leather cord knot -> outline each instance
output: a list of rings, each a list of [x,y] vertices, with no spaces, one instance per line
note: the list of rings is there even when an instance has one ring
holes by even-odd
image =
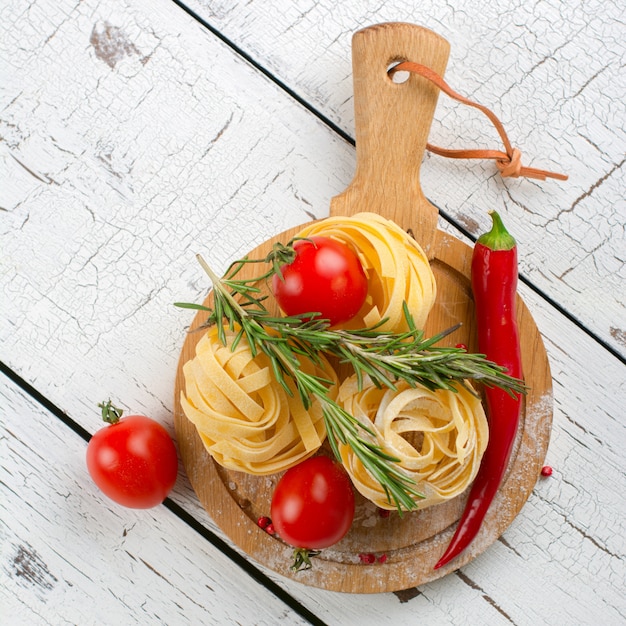
[[[502,124],[495,114],[488,108],[472,101],[457,93],[435,72],[429,68],[420,64],[409,61],[405,61],[398,64],[389,70],[390,76],[399,71],[407,71],[412,72],[429,80],[450,97],[462,103],[477,109],[486,115],[495,127],[503,143],[505,151],[476,149],[446,149],[429,144],[425,147],[433,153],[450,158],[468,158],[495,159],[497,167],[502,177],[512,177],[516,178],[522,176],[542,180],[549,178],[567,180],[567,175],[531,167],[523,166],[521,162],[521,153],[519,149],[513,147]]]
[[[511,154],[502,159],[497,159],[496,164],[502,177],[511,177],[516,178],[521,176],[540,180],[544,180],[548,177],[563,180],[568,179],[567,175],[560,174],[521,165],[521,152],[516,148],[512,148]]]
[[[505,159],[499,159],[495,161],[502,177],[512,177],[516,178],[520,176],[522,171],[521,157],[521,153],[519,149],[513,147],[512,154]]]

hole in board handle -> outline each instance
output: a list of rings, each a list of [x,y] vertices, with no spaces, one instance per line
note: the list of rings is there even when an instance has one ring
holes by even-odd
[[[411,72],[404,70],[399,71],[391,73],[394,68],[405,60],[402,59],[391,62],[387,67],[387,73],[391,81],[396,84],[402,84],[408,81]]]

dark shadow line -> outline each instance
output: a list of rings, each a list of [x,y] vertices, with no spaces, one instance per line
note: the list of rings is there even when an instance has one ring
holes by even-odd
[[[225,541],[204,526],[189,513],[171,499],[167,497],[163,503],[166,508],[199,534],[243,570],[251,577],[288,606],[296,613],[315,626],[327,626],[323,621],[259,569],[247,560]],[[0,372],[78,435],[87,442],[91,439],[91,434],[60,408],[44,396],[35,388],[0,360]]]
[[[308,102],[284,82],[257,61],[232,40],[227,37],[194,11],[188,7],[180,0],[171,0],[181,9],[205,28],[234,52],[281,89],[329,128],[352,146],[356,145],[355,139],[344,130]],[[520,274],[520,280],[535,293],[582,331],[601,346],[622,363],[626,365],[626,355],[622,355],[619,351],[591,330],[580,320],[566,310],[539,287],[530,282],[531,281]],[[466,229],[441,208],[437,207],[441,217],[452,226],[473,242],[477,239]],[[429,200],[432,204],[437,205]]]

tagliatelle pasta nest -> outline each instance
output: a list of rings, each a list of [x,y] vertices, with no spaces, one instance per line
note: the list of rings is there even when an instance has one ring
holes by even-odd
[[[351,246],[358,255],[368,279],[369,286],[367,299],[360,312],[346,325],[351,328],[372,327],[383,319],[388,319],[380,329],[400,332],[408,329],[403,313],[403,302],[406,302],[418,328],[423,328],[436,296],[436,282],[427,257],[417,242],[396,224],[376,214],[364,212],[350,217],[329,217],[304,228],[297,236],[301,237],[324,236],[336,239]]]
[[[413,388],[403,381],[397,383],[397,390],[378,388],[366,377],[360,391],[356,376],[350,376],[340,387],[338,400],[345,409],[364,424],[371,425],[376,435],[376,443],[380,444],[384,451],[399,459],[399,466],[417,483],[417,488],[426,498],[415,498],[419,510],[453,498],[463,492],[475,478],[488,441],[488,424],[480,399],[461,385],[457,385],[457,391],[441,390],[432,391],[420,386]],[[357,489],[362,495],[384,509],[395,509],[395,503],[390,503],[381,485],[365,468],[348,445],[339,445],[341,458]]]
[[[222,344],[218,336],[218,329],[214,326],[207,331],[197,344],[195,357],[183,365],[185,389],[181,394],[181,406],[186,416],[195,426],[206,448],[216,462],[229,469],[260,475],[271,474],[285,470],[314,454],[321,446],[326,436],[321,406],[315,398],[307,411],[304,407],[296,391],[291,397],[275,378],[268,357],[260,352],[254,358],[244,337],[233,351],[232,344],[235,333],[226,329],[227,345]],[[305,372],[338,382],[333,368],[320,356],[323,369],[303,357],[300,366]],[[337,384],[329,390],[329,398],[337,398]]]

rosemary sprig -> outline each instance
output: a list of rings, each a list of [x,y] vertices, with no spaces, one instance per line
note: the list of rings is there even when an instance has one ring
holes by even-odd
[[[217,325],[219,339],[226,345],[225,326],[237,332],[232,344],[232,349],[245,337],[254,356],[261,350],[269,358],[275,377],[290,395],[297,392],[305,407],[309,407],[314,397],[320,402],[330,445],[336,457],[340,458],[338,444],[348,445],[364,466],[381,485],[390,501],[401,511],[417,508],[416,500],[422,497],[411,478],[397,465],[398,460],[384,451],[371,428],[348,413],[328,395],[332,380],[307,374],[300,368],[300,358],[305,357],[319,364],[321,353],[327,353],[352,366],[361,385],[366,375],[377,385],[393,389],[400,379],[412,386],[420,384],[430,389],[455,389],[455,383],[465,384],[464,380],[473,379],[489,386],[499,386],[511,393],[524,393],[523,381],[508,376],[503,368],[489,361],[482,355],[468,353],[462,348],[435,347],[436,343],[458,327],[452,328],[426,340],[423,331],[416,328],[408,307],[404,303],[404,315],[409,329],[405,332],[397,333],[381,330],[379,326],[356,330],[331,330],[328,321],[307,314],[287,317],[274,317],[263,304],[264,297],[257,284],[280,272],[281,265],[289,261],[292,250],[291,242],[285,246],[278,243],[263,261],[272,265],[266,273],[253,279],[240,280],[236,276],[245,263],[256,262],[245,259],[233,263],[222,278],[218,277],[199,255],[198,260],[213,284],[213,308],[195,304],[175,303],[182,307],[206,311],[208,316],[205,326]]]
[[[284,318],[267,320],[267,325],[291,338],[305,349],[314,347],[314,352],[305,352],[312,359],[316,353],[323,352],[337,356],[341,362],[350,364],[355,371],[360,387],[366,374],[378,386],[394,389],[397,380],[403,380],[413,387],[418,383],[431,390],[441,389],[456,390],[455,383],[465,385],[466,380],[478,381],[489,387],[498,386],[512,394],[525,392],[524,382],[507,374],[505,369],[490,361],[483,354],[469,353],[463,348],[442,347],[434,345],[461,326],[458,324],[432,337],[426,339],[422,330],[416,328],[405,302],[403,310],[409,330],[403,333],[380,331],[375,328],[355,330],[330,330],[324,320],[313,323],[296,325],[285,323]]]
[[[387,454],[376,441],[374,431],[346,411],[327,395],[333,380],[308,374],[300,367],[300,357],[305,356],[319,362],[319,352],[315,350],[314,343],[310,343],[293,333],[281,333],[286,325],[293,329],[303,326],[307,335],[319,322],[312,324],[302,321],[301,316],[286,318],[275,318],[265,308],[250,308],[238,302],[226,287],[226,281],[222,281],[199,255],[198,260],[213,283],[214,308],[210,313],[208,323],[218,325],[218,335],[225,346],[224,320],[231,330],[239,329],[233,344],[246,337],[253,355],[261,351],[269,358],[275,377],[290,395],[294,393],[289,381],[294,384],[304,406],[308,408],[313,397],[317,398],[321,405],[329,442],[336,457],[340,459],[338,442],[349,445],[357,457],[381,484],[389,500],[400,510],[411,510],[417,507],[415,500],[424,496],[415,488],[415,482],[397,466],[398,459]],[[232,277],[227,284],[246,299],[250,294],[242,283],[234,284]],[[258,302],[255,290],[250,297],[253,302]],[[327,322],[321,322],[322,328],[327,327]],[[185,305],[189,308],[208,308]]]

